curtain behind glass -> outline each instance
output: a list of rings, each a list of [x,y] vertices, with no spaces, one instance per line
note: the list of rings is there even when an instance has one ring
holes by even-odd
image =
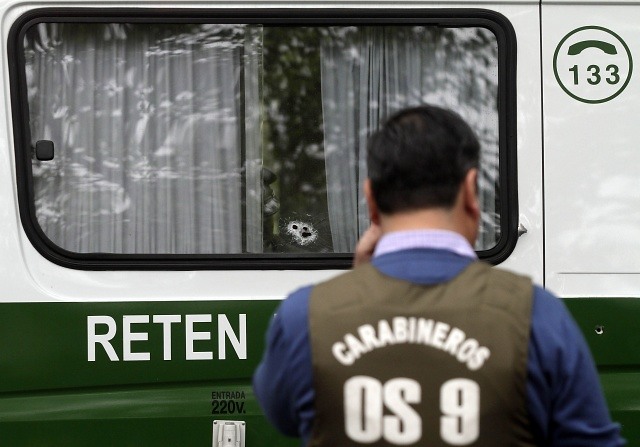
[[[57,152],[54,161],[33,163],[34,184],[37,219],[46,235],[65,250],[84,253],[221,253],[260,252],[262,245],[259,112],[260,30],[238,25],[41,24],[31,29],[25,40],[26,67],[32,140],[53,140]]]
[[[329,212],[335,252],[349,252],[353,250],[358,237],[369,225],[368,217],[361,184],[366,177],[366,141],[384,118],[405,107],[431,103],[453,109],[469,122],[481,141],[481,172],[479,178],[482,219],[477,249],[486,249],[494,246],[499,236],[499,224],[497,188],[498,172],[497,44],[491,31],[479,28],[393,27],[331,28],[322,45],[322,88]]]

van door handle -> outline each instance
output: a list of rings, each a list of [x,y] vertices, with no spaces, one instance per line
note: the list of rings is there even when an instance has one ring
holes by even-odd
[[[518,233],[518,237],[520,237],[529,231],[524,226],[522,223],[519,223],[517,231]]]

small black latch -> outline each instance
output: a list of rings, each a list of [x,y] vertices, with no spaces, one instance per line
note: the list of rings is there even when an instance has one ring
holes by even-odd
[[[48,161],[53,160],[54,156],[54,143],[49,140],[38,140],[35,145],[35,153],[37,160],[44,161]]]

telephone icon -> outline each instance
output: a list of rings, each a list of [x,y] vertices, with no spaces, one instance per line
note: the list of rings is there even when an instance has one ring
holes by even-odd
[[[588,48],[597,48],[607,54],[612,55],[616,55],[617,51],[615,46],[609,43],[598,40],[585,40],[576,43],[570,46],[568,50],[568,55],[578,55],[584,50]]]

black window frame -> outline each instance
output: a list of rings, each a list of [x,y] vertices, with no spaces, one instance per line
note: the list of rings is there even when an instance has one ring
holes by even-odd
[[[500,238],[493,248],[476,252],[479,258],[492,264],[499,264],[509,257],[517,242],[518,229],[516,86],[516,34],[508,19],[496,11],[481,9],[418,8],[414,9],[266,9],[182,9],[70,8],[37,8],[24,14],[15,21],[9,32],[8,53],[18,200],[21,221],[26,235],[38,252],[47,259],[64,267],[83,270],[278,270],[345,269],[351,267],[352,253],[313,254],[290,253],[276,254],[143,254],[77,253],[66,250],[52,242],[41,229],[36,217],[31,165],[32,154],[23,41],[26,30],[39,23],[209,23],[234,24],[241,23],[285,26],[376,25],[421,25],[452,27],[485,27],[494,33],[498,46],[498,80],[500,223]]]

